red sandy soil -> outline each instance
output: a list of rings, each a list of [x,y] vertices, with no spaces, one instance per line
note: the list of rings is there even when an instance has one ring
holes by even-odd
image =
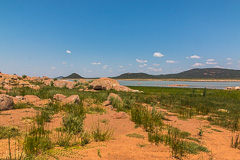
[[[171,151],[169,147],[161,144],[157,146],[148,142],[147,133],[141,128],[135,128],[135,124],[129,118],[123,119],[115,119],[111,116],[116,112],[107,108],[107,113],[102,115],[92,114],[91,115],[87,114],[84,124],[85,130],[91,131],[92,128],[98,121],[104,129],[110,127],[114,130],[114,138],[107,142],[93,142],[83,147],[77,147],[66,150],[61,147],[56,147],[52,152],[60,159],[74,159],[94,160],[98,159],[115,160],[167,160],[174,159],[171,155]],[[174,116],[166,116],[172,121],[166,122],[182,130],[191,133],[191,136],[200,139],[202,145],[208,148],[212,152],[208,153],[202,153],[195,155],[189,155],[184,159],[195,160],[206,160],[210,159],[223,160],[240,160],[240,150],[231,148],[230,145],[232,132],[217,126],[211,126],[211,128],[203,127],[209,125],[209,121],[195,119],[181,120]],[[0,117],[0,125],[11,125],[19,127],[22,131],[29,125],[22,121],[22,117],[30,117],[36,115],[36,111],[33,109],[21,109],[17,110],[2,111]],[[51,122],[46,124],[48,129],[52,130],[61,126],[63,112],[54,116]],[[0,141],[0,156],[8,154],[8,143],[6,139]],[[132,134],[136,133],[144,136],[144,139],[134,138],[126,136],[128,134]],[[203,128],[203,136],[198,137],[199,128]],[[213,128],[223,131],[219,132],[213,131],[212,128]],[[101,120],[107,120],[106,124],[102,123]],[[14,145],[11,145],[11,149],[14,150]],[[160,109],[164,112],[168,112],[166,110]],[[142,147],[138,146],[140,145],[145,145]]]

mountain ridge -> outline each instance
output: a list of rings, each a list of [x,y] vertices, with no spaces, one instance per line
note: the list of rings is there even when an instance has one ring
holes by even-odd
[[[111,77],[111,78],[116,79],[240,79],[240,70],[229,69],[217,68],[196,68],[174,74],[156,75],[152,75],[144,73],[125,73],[115,77]]]

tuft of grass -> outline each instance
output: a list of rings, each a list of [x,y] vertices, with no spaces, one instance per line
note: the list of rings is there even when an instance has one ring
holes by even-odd
[[[197,138],[191,137],[187,137],[186,139],[198,142],[199,143],[201,141]]]
[[[188,142],[187,145],[187,149],[188,153],[193,154],[198,154],[200,152],[209,152],[207,148],[196,143],[192,142]]]
[[[96,142],[101,141],[106,141],[110,140],[113,136],[114,131],[113,129],[109,127],[106,129],[101,127],[99,121],[98,121],[96,125],[95,123],[95,127],[94,125],[92,129],[92,134],[93,138]]]
[[[100,149],[98,149],[98,156],[101,158],[102,157],[100,151]]]
[[[91,107],[87,108],[87,113],[90,114],[98,114],[96,113],[102,114],[106,113],[106,110],[104,108],[97,105],[96,107]]]
[[[206,125],[202,127],[208,128],[212,128],[211,127],[210,125]]]
[[[199,130],[198,134],[201,138],[202,137],[204,132],[202,128],[196,128]]]
[[[232,137],[231,142],[231,146],[232,148],[236,148],[240,149],[240,134],[238,133],[233,136]]]
[[[5,139],[15,137],[20,135],[20,133],[19,129],[13,126],[0,126],[0,139]]]
[[[223,131],[216,129],[212,128],[211,130],[218,132],[223,132]]]
[[[142,144],[138,143],[137,146],[140,146],[138,147],[142,148],[147,146],[147,144]]]
[[[61,147],[64,147],[65,149],[71,145],[70,142],[72,138],[73,135],[68,133],[58,132],[57,135],[57,137],[55,137],[56,141],[55,143]]]
[[[108,124],[109,122],[110,121],[106,119],[102,119],[101,122],[101,123]]]
[[[68,132],[69,133],[75,134],[75,135],[79,133],[83,132],[83,121],[85,117],[84,115],[77,115],[73,113],[71,113],[69,114],[64,117],[63,118],[63,127],[64,131]]]
[[[34,159],[34,157],[52,148],[53,148],[53,144],[50,138],[49,132],[50,134],[50,132],[44,129],[44,125],[40,125],[36,127],[36,126],[33,125],[30,129],[26,135],[23,143],[23,147],[26,155],[26,159]]]
[[[131,134],[127,134],[126,136],[136,138],[142,139],[146,138],[142,135],[135,133]]]
[[[84,146],[90,143],[91,137],[90,139],[90,134],[88,132],[84,132],[82,135],[81,140],[81,146]]]

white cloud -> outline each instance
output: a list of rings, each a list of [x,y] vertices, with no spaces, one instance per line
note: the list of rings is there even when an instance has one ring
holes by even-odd
[[[210,65],[214,65],[218,63],[217,62],[207,61],[206,64]]]
[[[69,66],[73,67],[75,65],[72,64]]]
[[[233,62],[229,62],[228,64],[227,62],[227,65],[231,65],[232,63]]]
[[[196,64],[192,65],[193,67],[204,66],[204,64],[200,63],[194,63]]]
[[[216,60],[213,59],[208,59],[207,62],[212,62]]]
[[[149,62],[147,60],[143,60],[137,59],[135,60],[139,63],[144,63]]]
[[[161,72],[162,70],[162,68],[158,68],[158,69],[151,67],[148,68],[148,69],[155,72]]]
[[[123,66],[121,65],[118,66],[121,68],[123,68]]]
[[[140,68],[141,66],[141,68],[146,66],[146,64],[142,64],[144,65],[139,65]]]
[[[102,63],[98,62],[93,62],[92,65],[100,65]]]
[[[179,61],[167,60],[166,63],[179,63]]]
[[[213,66],[216,68],[222,68],[224,67],[218,66]]]
[[[63,65],[64,63],[64,65],[68,63],[66,62],[62,62]]]
[[[232,60],[232,58],[227,58],[227,60]]]
[[[195,55],[189,57],[185,57],[188,59],[200,59],[202,57]]]
[[[153,66],[160,66],[160,64],[158,64],[154,63]]]
[[[105,65],[104,64],[103,69],[105,69],[109,66],[107,65]]]
[[[155,57],[163,57],[164,55],[163,54],[159,52],[156,52],[152,55]]]
[[[129,66],[132,66],[132,64],[129,64]]]
[[[66,53],[71,54],[71,51],[70,50],[66,50]]]
[[[51,69],[56,69],[56,67],[51,67]]]

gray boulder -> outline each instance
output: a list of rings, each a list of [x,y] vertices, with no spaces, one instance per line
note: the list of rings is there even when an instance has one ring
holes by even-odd
[[[8,110],[13,108],[13,99],[9,96],[5,94],[0,94],[0,110]]]

